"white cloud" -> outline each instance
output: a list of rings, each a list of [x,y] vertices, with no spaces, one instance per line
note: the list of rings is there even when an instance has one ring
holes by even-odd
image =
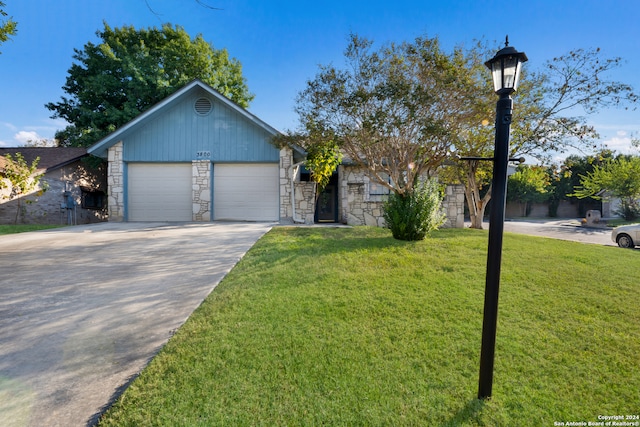
[[[627,131],[623,130],[618,130],[615,135],[604,141],[605,145],[609,148],[616,151],[618,153],[624,154],[628,154],[633,153],[637,151],[632,145],[632,137]]]
[[[38,132],[32,131],[20,131],[14,135],[14,138],[19,144],[24,145],[30,142],[34,142],[42,139],[44,138],[37,133]]]

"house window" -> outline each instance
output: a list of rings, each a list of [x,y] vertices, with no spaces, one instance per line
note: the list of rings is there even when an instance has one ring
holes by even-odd
[[[390,192],[389,188],[379,183],[374,181],[370,181],[369,186],[369,195],[372,196],[385,196],[389,194]]]
[[[90,190],[82,188],[81,207],[87,209],[96,209],[98,210],[103,209],[104,205],[105,193],[102,191]]]
[[[381,202],[386,200],[390,192],[389,188],[385,186],[374,180],[370,180],[367,184],[368,184],[368,192],[365,187],[365,200],[371,202]],[[387,182],[391,182],[389,178],[386,174],[381,176],[382,178],[387,180]]]

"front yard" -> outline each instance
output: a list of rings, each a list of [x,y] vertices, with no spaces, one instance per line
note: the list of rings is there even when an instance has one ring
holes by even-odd
[[[364,227],[351,229],[307,228],[276,228],[262,238],[176,334],[101,420],[101,426],[321,425],[502,426],[525,425],[552,426],[555,422],[598,421],[598,415],[637,414],[640,389],[640,266],[640,252],[511,234],[505,234],[493,398],[485,403],[477,400],[478,377],[487,243],[487,231],[452,229],[438,231],[422,242],[403,242],[392,239],[388,230]]]

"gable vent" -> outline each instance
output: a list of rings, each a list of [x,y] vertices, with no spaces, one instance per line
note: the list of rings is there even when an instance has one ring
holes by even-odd
[[[195,102],[194,108],[197,114],[201,115],[205,115],[209,114],[212,110],[213,106],[211,101],[207,98],[201,97],[202,98],[198,98]]]

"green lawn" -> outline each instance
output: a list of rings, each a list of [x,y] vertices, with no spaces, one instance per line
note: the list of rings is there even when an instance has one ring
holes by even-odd
[[[17,225],[0,225],[0,235],[11,234],[33,231],[63,227],[60,225],[55,225],[33,224],[19,224]]]
[[[396,242],[385,229],[363,227],[350,229],[304,228],[276,228],[261,239],[198,309],[102,419],[100,426],[299,426],[553,426],[554,422],[597,421],[598,415],[638,414],[640,406],[640,251],[505,234],[493,394],[491,401],[477,401],[478,375],[487,244],[487,231],[451,229],[438,231],[422,242]]]

